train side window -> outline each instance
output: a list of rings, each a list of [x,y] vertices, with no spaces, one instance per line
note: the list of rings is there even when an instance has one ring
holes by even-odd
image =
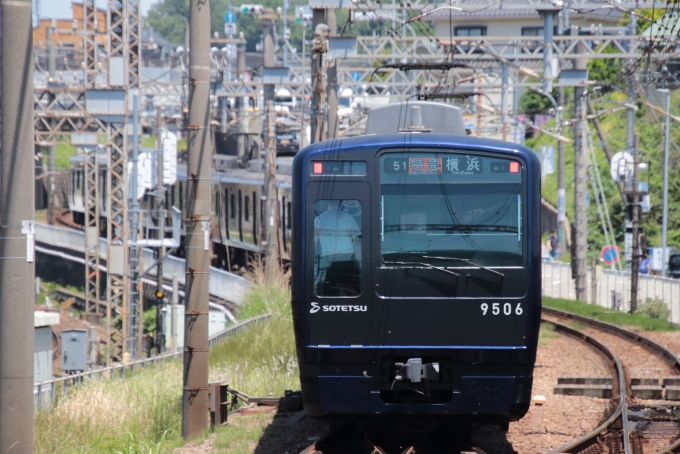
[[[291,229],[292,225],[292,211],[291,213],[292,206],[291,202],[288,202],[287,205],[287,222],[286,224],[288,229]]]
[[[257,196],[256,192],[252,192],[253,202],[253,225],[252,223],[253,234],[254,244],[258,244],[257,232],[258,228],[257,223],[258,216],[257,215]],[[261,219],[262,217],[262,213],[260,217]]]
[[[230,210],[231,218],[231,219],[235,219],[236,215],[235,204],[235,194],[232,193],[231,195],[230,202],[230,206],[231,212]]]
[[[247,223],[249,221],[250,207],[250,203],[249,196],[245,196],[245,210],[244,219]]]
[[[183,185],[181,182],[179,185],[179,206],[180,210],[183,210],[184,203],[183,196]]]
[[[347,297],[359,296],[361,292],[362,254],[362,238],[361,225],[362,207],[359,200],[318,200],[314,204],[314,288],[316,296]]]

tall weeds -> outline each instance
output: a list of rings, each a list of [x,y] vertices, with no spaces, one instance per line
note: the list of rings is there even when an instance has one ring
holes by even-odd
[[[123,380],[101,381],[93,380],[85,383],[77,390],[71,389],[68,398],[61,398],[52,409],[35,413],[35,453],[122,453],[129,454],[166,452],[173,445],[180,444],[182,361],[170,361],[147,369]],[[210,381],[227,381],[233,388],[253,396],[280,395],[287,389],[299,389],[299,376],[295,353],[290,306],[289,275],[282,272],[269,282],[265,281],[262,263],[257,261],[252,264],[246,277],[254,283],[238,318],[242,319],[265,313],[272,313],[270,321],[258,324],[216,346],[210,353]]]

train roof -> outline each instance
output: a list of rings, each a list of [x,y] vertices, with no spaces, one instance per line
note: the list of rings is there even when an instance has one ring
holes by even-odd
[[[393,134],[410,130],[415,131],[440,133],[445,134],[465,135],[464,121],[461,109],[456,106],[434,102],[420,101],[405,101],[401,102],[371,108],[368,115],[365,134]]]
[[[462,135],[443,134],[427,132],[409,132],[396,134],[369,134],[316,143],[309,146],[298,153],[295,158],[295,166],[308,155],[313,154],[317,156],[327,154],[336,156],[344,151],[373,150],[377,148],[440,148],[445,149],[460,148],[472,151],[501,152],[510,155],[518,155],[539,165],[538,159],[533,151],[524,145],[499,140]]]

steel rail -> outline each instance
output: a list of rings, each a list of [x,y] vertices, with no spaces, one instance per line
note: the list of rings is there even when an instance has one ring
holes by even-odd
[[[563,318],[571,319],[610,333],[636,342],[646,348],[650,351],[666,360],[675,371],[680,375],[680,359],[671,351],[657,342],[643,335],[609,323],[597,320],[576,314],[552,308],[543,307],[543,312],[547,314]],[[657,454],[674,453],[680,452],[680,438],[658,452]]]
[[[609,323],[564,311],[552,308],[543,307],[543,312],[547,314],[564,318],[572,319],[611,333],[637,342],[652,352],[664,358],[675,371],[680,375],[680,359],[671,351],[657,342],[641,334]]]
[[[626,380],[622,364],[616,355],[604,344],[591,337],[558,322],[542,318],[542,322],[546,322],[552,324],[557,330],[573,336],[586,343],[591,345],[601,352],[608,360],[615,373],[618,386],[618,391],[619,405],[612,415],[603,423],[593,430],[571,442],[552,451],[548,454],[569,453],[579,453],[592,446],[599,443],[598,436],[609,429],[613,427],[615,423],[621,420],[622,424],[622,435],[624,447],[624,452],[628,454],[632,453],[629,440],[630,435],[629,428],[627,423],[628,419],[626,397]]]

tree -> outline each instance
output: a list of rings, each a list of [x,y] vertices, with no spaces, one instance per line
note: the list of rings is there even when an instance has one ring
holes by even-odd
[[[172,43],[180,44],[184,43],[185,30],[189,27],[189,0],[164,0],[151,6],[145,22],[150,27],[165,39]]]

